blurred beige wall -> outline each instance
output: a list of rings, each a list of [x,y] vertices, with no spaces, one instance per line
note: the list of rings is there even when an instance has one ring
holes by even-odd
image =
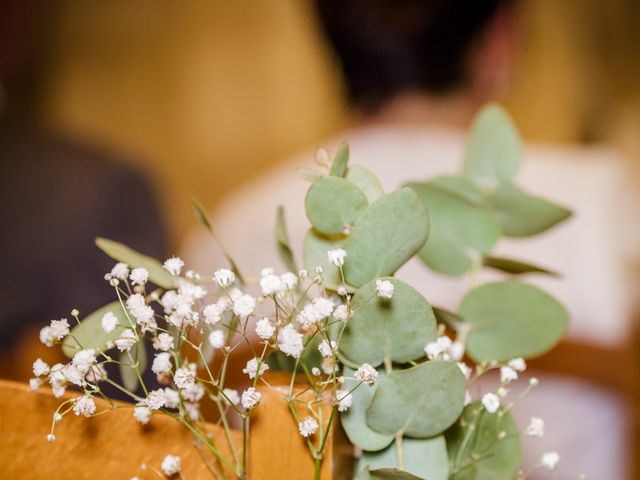
[[[345,124],[345,110],[338,81],[306,0],[191,0],[179,2],[167,0],[63,0],[55,20],[42,106],[42,117],[53,127],[135,154],[160,190],[163,206],[167,208],[174,245],[194,223],[188,199],[194,194],[209,206],[235,186],[275,162],[339,130]],[[523,50],[508,102],[526,138],[566,142],[603,140],[619,118],[635,119],[639,109],[623,108],[626,116],[616,114],[638,93],[638,62],[625,53],[625,42],[638,40],[632,19],[640,18],[634,0],[528,0],[522,3]],[[620,130],[628,129],[629,121],[623,121]]]

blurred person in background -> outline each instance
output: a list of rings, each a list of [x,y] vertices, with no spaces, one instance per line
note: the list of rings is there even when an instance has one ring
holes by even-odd
[[[459,0],[318,0],[315,7],[341,70],[353,111],[353,127],[324,143],[331,152],[345,139],[350,145],[351,162],[369,168],[380,178],[386,190],[395,189],[408,181],[455,173],[460,169],[468,123],[483,103],[505,96],[518,44],[516,2],[497,0],[466,2]],[[562,273],[561,279],[533,277],[526,279],[556,295],[568,308],[572,317],[569,341],[593,350],[615,352],[631,336],[632,294],[631,269],[637,265],[637,229],[630,208],[633,190],[620,158],[606,147],[525,145],[524,166],[517,181],[528,191],[545,196],[574,210],[574,216],[559,227],[528,240],[504,239],[495,254],[529,259]],[[543,375],[541,385],[518,405],[515,412],[523,428],[533,415],[543,417],[547,423],[545,439],[525,443],[526,467],[537,463],[543,451],[556,450],[563,456],[556,478],[575,478],[584,471],[591,478],[624,479],[628,468],[627,410],[623,399],[608,389],[568,376]],[[293,249],[300,260],[302,240],[308,227],[303,202],[308,183],[296,175],[296,167],[313,167],[312,150],[252,181],[219,204],[212,216],[217,233],[243,271],[253,276],[263,268],[279,265],[273,238],[276,206],[284,205]],[[467,279],[439,277],[414,259],[397,275],[423,287],[423,293],[439,305],[455,309],[468,286]],[[189,263],[204,273],[227,265],[204,232],[189,237],[183,252]],[[497,278],[488,272],[483,280]]]
[[[26,1],[3,2],[0,18],[0,215],[0,249],[3,253],[0,294],[0,378],[26,380],[32,375],[30,368],[34,358],[41,357],[50,364],[60,360],[56,349],[48,349],[38,342],[38,330],[53,319],[66,318],[73,324],[70,313],[73,308],[79,309],[81,317],[113,301],[113,290],[103,278],[115,262],[99,251],[94,242],[95,236],[107,236],[158,258],[166,257],[165,233],[156,203],[148,183],[141,174],[125,166],[125,158],[100,147],[90,146],[74,139],[63,138],[39,126],[33,115],[37,92],[38,70],[45,58],[46,23],[51,13],[48,2]],[[119,398],[118,392],[109,390],[107,394]]]

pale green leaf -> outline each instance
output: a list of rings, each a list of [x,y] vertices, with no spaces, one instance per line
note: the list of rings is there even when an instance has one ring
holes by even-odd
[[[143,267],[149,272],[149,280],[160,287],[167,289],[174,288],[176,284],[175,279],[163,268],[161,263],[154,258],[147,256],[136,251],[121,243],[101,237],[97,237],[95,241],[96,245],[106,254],[119,262],[126,263],[131,268]]]
[[[429,439],[415,439],[402,437],[402,449],[404,461],[404,471],[428,480],[447,480],[449,473],[449,460],[444,436],[440,435]],[[364,451],[356,466],[359,475],[358,480],[364,480],[372,478],[368,473],[368,469],[398,468],[396,444],[394,442],[382,451],[372,452]]]
[[[363,192],[356,186],[347,180],[337,177],[325,177],[314,182],[308,191],[305,198],[305,208],[308,219],[317,230],[325,234],[339,234],[355,223],[357,219],[367,208],[368,202]]]
[[[349,156],[349,145],[346,143],[342,143],[338,148],[334,159],[332,164],[330,168],[330,175],[340,177],[344,177],[347,171]]]
[[[562,305],[549,294],[531,285],[514,281],[485,284],[470,291],[462,300],[459,313],[472,327],[467,340],[467,354],[477,362],[496,360],[505,361],[518,357],[533,357],[543,354],[557,344],[568,328],[568,314]]]
[[[441,176],[433,179],[428,182],[433,188],[437,188],[457,196],[467,201],[468,203],[477,205],[484,203],[484,196],[482,191],[471,181],[467,178],[462,176]]]
[[[424,346],[436,338],[436,321],[431,307],[425,298],[411,286],[397,279],[387,278],[394,286],[393,298],[387,300],[376,296],[376,280],[371,281],[356,291],[351,301],[353,316],[347,323],[339,343],[339,350],[342,356],[357,364],[368,363],[375,367],[383,363],[385,357],[400,363],[411,361],[424,356]]]
[[[196,218],[208,231],[221,250],[231,269],[234,273],[240,285],[244,285],[245,281],[234,259],[233,259],[217,236],[214,230],[208,214],[202,205],[196,198],[192,197],[192,204]]]
[[[284,210],[283,206],[278,206],[276,220],[275,232],[277,249],[281,259],[285,266],[292,272],[297,273],[298,270],[290,243],[286,225]]]
[[[351,165],[349,168],[345,178],[357,186],[365,195],[369,203],[372,203],[384,194],[384,191],[382,185],[376,176],[372,172],[365,168],[357,165]]]
[[[299,167],[297,171],[300,177],[312,183],[318,180],[324,176],[322,173],[316,170],[303,167]]]
[[[443,361],[428,361],[406,370],[396,370],[391,374],[381,379],[366,416],[368,425],[373,429],[381,433],[394,435],[401,433],[410,437],[425,438],[440,434],[455,422],[463,410],[466,384],[463,374],[455,363]]]
[[[497,104],[490,104],[481,109],[474,119],[466,148],[463,168],[464,174],[474,181],[477,185],[484,189],[494,187],[512,180],[519,169],[521,158],[521,141],[515,126],[507,112]]]
[[[356,222],[351,234],[343,245],[348,254],[344,267],[346,281],[351,285],[358,287],[378,277],[391,275],[420,250],[427,240],[429,232],[429,218],[425,207],[414,191],[408,188],[403,188],[381,197],[368,207]]]
[[[501,257],[489,256],[485,256],[483,259],[483,266],[514,275],[518,275],[532,273],[539,273],[554,276],[558,276],[558,274],[551,270],[525,262]]]
[[[136,370],[142,375],[146,368],[147,364],[147,358],[145,346],[143,340],[141,340],[128,352],[121,352],[119,359],[120,363],[119,368],[120,373],[123,382],[123,386],[130,391],[135,392],[139,384],[139,379]]]
[[[509,412],[500,415],[496,413],[492,414],[486,411],[480,403],[476,402],[466,407],[460,420],[446,432],[447,445],[452,467],[452,473],[451,480],[482,480],[513,479],[521,465],[521,451],[518,428]],[[500,432],[504,432],[503,438],[499,437]]]
[[[479,204],[473,204],[462,196],[429,183],[415,183],[408,185],[417,193],[429,212],[431,224],[431,233],[426,245],[419,251],[419,257],[433,270],[440,273],[456,276],[464,274],[471,268],[474,257],[487,252],[496,244],[501,234],[501,227],[497,216],[488,208]]]
[[[199,223],[207,229],[210,233],[214,233],[213,227],[210,220],[205,208],[195,197],[191,197],[192,206],[194,210],[194,214]]]
[[[543,198],[526,193],[512,185],[507,185],[500,188],[487,197],[490,204],[498,214],[505,235],[515,237],[525,237],[542,233],[570,217],[572,212],[567,208],[551,203]]]
[[[381,450],[390,444],[393,440],[393,436],[380,434],[369,427],[366,422],[366,411],[370,404],[376,389],[376,385],[370,386],[363,384],[357,387],[359,381],[353,378],[354,370],[349,368],[345,368],[342,374],[346,377],[342,387],[349,391],[353,390],[352,396],[353,400],[351,407],[346,411],[340,414],[341,423],[351,443],[359,447],[364,450],[373,451]],[[383,376],[384,372],[379,372],[379,379]],[[396,466],[394,465],[382,465],[383,466]],[[373,465],[377,467],[380,465]]]
[[[81,320],[79,325],[72,328],[69,335],[65,338],[62,350],[67,357],[72,357],[75,353],[81,349],[93,349],[97,351],[107,351],[106,344],[116,340],[126,328],[130,328],[130,324],[119,301],[115,301],[93,312]],[[102,318],[107,312],[111,312],[117,317],[118,321],[116,328],[108,334],[102,329]]]
[[[341,235],[331,237],[323,235],[315,230],[311,229],[304,238],[303,245],[303,250],[304,264],[310,275],[315,275],[315,270],[318,266],[322,267],[325,287],[331,290],[336,290],[343,285],[339,269],[328,260],[327,255],[328,250],[334,249],[343,245],[345,237]],[[356,291],[352,287],[344,286],[350,292]]]

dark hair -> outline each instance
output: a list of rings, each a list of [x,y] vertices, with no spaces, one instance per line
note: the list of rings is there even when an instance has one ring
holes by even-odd
[[[474,42],[505,0],[316,0],[317,11],[330,43],[340,61],[351,101],[363,110],[374,110],[395,94],[408,89],[417,89],[434,93],[444,93],[462,85],[468,78],[468,58]]]

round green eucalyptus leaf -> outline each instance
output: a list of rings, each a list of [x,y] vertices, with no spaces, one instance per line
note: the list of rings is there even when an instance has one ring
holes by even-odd
[[[505,361],[519,357],[533,357],[544,353],[553,347],[561,338],[567,329],[569,321],[567,312],[561,304],[549,294],[531,285],[514,281],[485,284],[472,290],[463,298],[459,311],[462,318],[472,326],[467,341],[467,354],[477,362],[492,361]]]
[[[81,320],[80,323],[73,328],[65,339],[62,348],[63,353],[70,358],[81,349],[93,349],[97,351],[107,351],[106,346],[108,342],[117,340],[126,328],[130,328],[130,324],[119,301],[115,301],[93,312]],[[105,332],[102,327],[102,317],[110,311],[117,317],[118,321],[116,328],[109,333]],[[81,347],[77,344],[80,343]]]
[[[448,275],[458,276],[468,271],[472,264],[473,255],[478,256],[491,250],[501,236],[501,227],[497,216],[489,209],[483,205],[472,203],[464,197],[430,182],[426,183],[415,183],[408,185],[417,193],[428,209],[431,222],[431,234],[426,244],[419,252],[419,257],[434,271]]]
[[[381,197],[369,206],[356,222],[350,235],[346,241],[344,247],[348,254],[344,267],[345,278],[349,284],[358,288],[371,280],[382,276],[391,275],[421,249],[427,239],[429,231],[429,218],[425,207],[414,191],[408,188],[403,188]]]
[[[311,229],[306,235],[303,241],[303,255],[305,268],[313,275],[316,267],[320,266],[323,270],[324,285],[327,289],[336,290],[343,284],[339,269],[328,260],[327,253],[328,251],[342,246],[346,237],[339,235],[329,237]],[[344,285],[348,292],[353,292],[356,290],[347,285]]]
[[[365,168],[357,165],[354,165],[349,167],[345,178],[357,186],[365,195],[370,204],[372,203],[385,193],[379,180],[372,172]]]
[[[482,188],[493,186],[511,181],[519,169],[521,157],[521,142],[516,128],[507,112],[497,104],[488,104],[476,116],[473,122],[466,149],[463,168],[464,174]]]
[[[381,434],[373,430],[367,425],[365,416],[376,389],[376,385],[370,386],[363,384],[357,387],[360,382],[352,378],[346,378],[342,387],[352,392],[353,401],[351,407],[346,411],[340,414],[341,423],[350,441],[355,445],[364,450],[373,451],[381,450],[390,444],[393,440],[393,436]],[[345,368],[342,374],[346,377],[353,377],[354,370],[349,368]],[[385,374],[383,372],[379,372],[379,379]]]
[[[347,323],[339,343],[339,352],[355,364],[369,363],[374,366],[382,364],[385,357],[400,363],[411,361],[424,356],[424,346],[436,338],[436,321],[431,306],[421,294],[409,285],[397,279],[387,278],[394,286],[394,293],[391,299],[380,298],[375,294],[376,280],[372,281],[357,290],[351,301],[353,316]]]
[[[441,433],[454,423],[463,410],[466,384],[464,377],[456,363],[444,361],[427,361],[409,369],[396,371],[381,379],[366,415],[368,426],[381,433],[394,435],[401,433],[409,437],[422,438],[431,437]]]
[[[549,229],[570,217],[572,212],[566,208],[552,203],[542,198],[528,194],[511,185],[506,185],[496,190],[492,195],[488,196],[488,201],[498,214],[505,235],[513,237],[525,237],[535,235]]]
[[[404,462],[404,471],[428,480],[447,480],[449,473],[449,462],[445,438],[442,435],[427,439],[415,439],[402,437],[402,447]],[[357,464],[358,479],[367,480],[373,477],[369,474],[369,470],[385,469],[398,467],[397,462],[396,444],[393,443],[383,450],[375,452],[364,451]]]
[[[167,289],[175,288],[177,280],[166,271],[158,260],[140,253],[121,243],[101,237],[97,237],[95,242],[99,249],[109,256],[119,262],[124,262],[131,268],[141,267],[147,269],[149,276],[149,280],[160,287]]]
[[[501,415],[488,413],[478,401],[466,407],[460,420],[445,433],[452,471],[451,480],[480,480],[513,479],[521,465],[521,449],[518,429],[511,415],[507,412]],[[499,438],[500,432],[504,432],[503,438]],[[472,424],[474,430],[468,430]]]
[[[308,191],[305,198],[305,207],[307,216],[312,225],[319,231],[326,234],[339,234],[355,223],[357,219],[365,210],[368,204],[366,197],[360,189],[349,181],[339,177],[330,176],[322,178],[314,182]]]

